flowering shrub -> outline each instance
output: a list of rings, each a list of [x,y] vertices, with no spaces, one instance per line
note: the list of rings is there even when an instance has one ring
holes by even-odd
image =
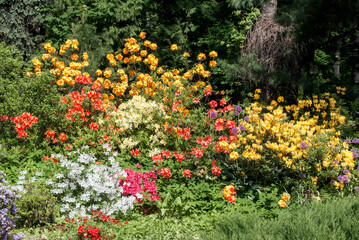
[[[272,183],[288,188],[302,186],[308,189],[321,189],[333,185],[332,190],[345,190],[352,191],[357,184],[355,170],[357,154],[355,149],[349,150],[349,144],[356,144],[356,140],[343,145],[337,128],[345,123],[345,118],[341,115],[335,99],[328,94],[322,100],[315,96],[310,100],[301,100],[296,104],[284,106],[285,98],[280,96],[269,104],[260,103],[261,90],[257,89],[253,95],[254,102],[235,106],[224,96],[225,92],[215,92],[207,81],[217,63],[215,59],[219,55],[213,50],[209,54],[199,53],[195,58],[197,62],[191,67],[187,64],[180,68],[172,68],[159,65],[160,61],[155,55],[157,45],[146,39],[146,34],[141,32],[139,41],[134,38],[126,39],[122,51],[107,54],[109,65],[106,69],[98,69],[95,76],[91,76],[82,70],[88,65],[88,55],[79,53],[79,44],[77,40],[69,40],[57,50],[49,44],[43,45],[46,51],[41,60],[33,59],[34,71],[39,76],[44,69],[50,69],[55,78],[54,83],[64,94],[62,101],[67,107],[67,111],[61,114],[71,123],[70,127],[56,130],[50,127],[46,133],[48,141],[54,144],[58,141],[66,143],[66,151],[78,149],[83,145],[96,146],[97,152],[86,156],[79,152],[71,152],[66,160],[64,156],[54,155],[52,160],[59,159],[60,170],[67,174],[73,173],[72,167],[87,175],[93,176],[95,170],[102,169],[107,174],[117,174],[126,183],[126,174],[131,174],[139,180],[144,181],[143,177],[132,171],[118,173],[112,165],[121,162],[121,166],[142,168],[147,171],[157,170],[159,195],[164,194],[176,182],[191,183],[199,180],[208,182],[213,185],[223,184],[229,186],[224,192],[226,200],[234,202],[235,198],[231,193],[237,185],[252,184],[267,185]],[[90,205],[101,201],[96,198],[89,200],[84,190],[96,192],[98,183],[88,184],[81,182],[79,196],[84,205],[78,205],[82,210],[76,214],[97,209]],[[118,198],[131,197],[132,202],[139,201],[141,192],[149,190],[150,196],[157,197],[157,192],[147,189],[142,185],[127,187],[122,181]],[[189,53],[181,53],[181,46],[174,44],[168,49],[188,63]],[[77,199],[71,195],[61,196],[64,205],[62,209],[67,212]],[[110,151],[106,151],[107,159],[99,158],[104,142],[107,147],[118,152],[118,159],[113,160]],[[67,176],[57,186],[68,186],[70,178],[74,185],[75,177]],[[65,195],[64,187],[56,187],[53,191]],[[83,161],[75,160],[75,155],[85,156]]]
[[[91,153],[87,153],[79,150],[71,152],[66,156],[59,154],[52,157],[59,159],[58,166],[58,173],[55,174],[55,178],[47,181],[46,184],[52,188],[50,192],[60,197],[60,212],[67,214],[72,218],[79,215],[84,216],[88,213],[99,209],[106,214],[112,214],[120,211],[126,215],[127,209],[132,209],[136,197],[132,196],[123,196],[123,188],[118,186],[118,179],[122,177],[126,178],[126,172],[121,169],[118,162],[115,159],[116,153],[111,152],[111,146],[104,144],[104,153],[108,159],[107,165],[99,164],[96,157]]]
[[[8,189],[7,182],[4,177],[6,176],[4,172],[0,171],[0,235],[1,239],[8,239],[17,240],[21,239],[25,237],[25,235],[21,233],[17,234],[10,234],[11,229],[15,228],[15,222],[16,218],[15,216],[17,211],[17,207],[15,203],[15,199],[20,199],[21,197],[20,195],[16,195],[16,188]]]
[[[123,196],[131,195],[135,197],[137,202],[151,201],[155,201],[161,198],[157,195],[156,182],[154,181],[157,177],[156,172],[152,171],[145,173],[139,172],[135,172],[131,169],[125,169],[126,174],[126,178],[119,180],[119,186],[123,188]]]

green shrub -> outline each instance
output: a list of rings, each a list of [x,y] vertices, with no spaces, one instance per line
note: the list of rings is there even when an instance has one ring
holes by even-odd
[[[58,208],[55,204],[56,199],[50,192],[46,187],[38,183],[33,182],[29,182],[23,186],[25,191],[22,195],[22,198],[16,201],[18,209],[18,214],[17,227],[34,227],[48,224],[49,223],[54,223],[56,217],[58,212]]]

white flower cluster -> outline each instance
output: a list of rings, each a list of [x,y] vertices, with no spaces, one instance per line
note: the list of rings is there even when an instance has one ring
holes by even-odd
[[[121,169],[118,162],[116,162],[113,155],[108,157],[109,166],[97,163],[97,158],[93,155],[78,150],[70,153],[68,157],[61,155],[56,155],[58,161],[60,173],[55,174],[55,180],[49,180],[45,183],[51,186],[53,194],[60,195],[61,201],[60,211],[72,218],[78,216],[86,216],[93,211],[100,210],[105,214],[110,215],[121,210],[125,215],[127,210],[134,208],[133,204],[136,199],[132,196],[122,196],[123,189],[117,185],[119,177],[126,177],[126,172]],[[110,155],[111,147],[103,145],[104,149],[109,151],[105,152],[105,155]]]

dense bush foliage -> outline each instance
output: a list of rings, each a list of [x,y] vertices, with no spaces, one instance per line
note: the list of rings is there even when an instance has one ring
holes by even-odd
[[[25,175],[20,175],[20,178],[24,178],[24,180],[19,180],[25,183],[21,184],[18,180],[18,188],[20,185],[22,194],[22,198],[16,201],[18,212],[17,227],[28,227],[28,228],[45,225],[46,224],[53,224],[58,213],[58,209],[55,197],[51,194],[49,189],[36,181],[42,180],[40,179],[32,178],[25,181]],[[42,175],[39,172],[38,175]]]

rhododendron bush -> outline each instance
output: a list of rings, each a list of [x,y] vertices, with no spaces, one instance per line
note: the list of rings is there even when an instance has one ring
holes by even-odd
[[[251,101],[235,104],[225,94],[225,90],[215,91],[209,83],[212,69],[216,67],[217,52],[200,53],[191,60],[190,54],[181,50],[181,46],[174,44],[168,49],[183,60],[183,64],[172,68],[161,65],[161,61],[156,56],[157,45],[146,39],[146,33],[140,33],[140,39],[130,38],[125,40],[124,47],[117,52],[107,54],[108,66],[93,73],[86,72],[90,56],[80,51],[82,45],[76,40],[68,40],[57,49],[48,43],[42,45],[46,51],[41,57],[32,59],[33,71],[27,73],[29,80],[35,79],[49,70],[54,78],[48,85],[56,86],[63,96],[59,102],[63,110],[56,113],[66,124],[49,125],[45,132],[26,131],[43,119],[26,112],[19,116],[1,116],[0,120],[14,124],[19,138],[28,138],[33,134],[42,135],[44,144],[51,149],[44,158],[53,169],[46,182],[52,193],[58,198],[61,214],[67,218],[84,217],[99,210],[111,220],[110,215],[122,216],[140,205],[145,213],[160,212],[161,208],[172,201],[174,207],[180,205],[183,212],[185,208],[180,204],[188,204],[187,211],[194,211],[212,200],[231,205],[247,191],[274,184],[284,190],[304,188],[311,193],[323,191],[341,191],[352,192],[358,185],[358,139],[343,141],[339,129],[346,121],[336,103],[336,95],[328,93],[289,105],[285,104],[285,99],[281,96],[269,103],[261,102],[261,89],[256,90]],[[100,229],[82,224],[78,229],[78,234],[87,237],[100,235]],[[194,187],[197,183],[215,190],[219,195],[200,192]],[[289,193],[285,193],[278,204],[280,208],[286,207],[290,199]],[[191,61],[197,61],[189,68]]]

